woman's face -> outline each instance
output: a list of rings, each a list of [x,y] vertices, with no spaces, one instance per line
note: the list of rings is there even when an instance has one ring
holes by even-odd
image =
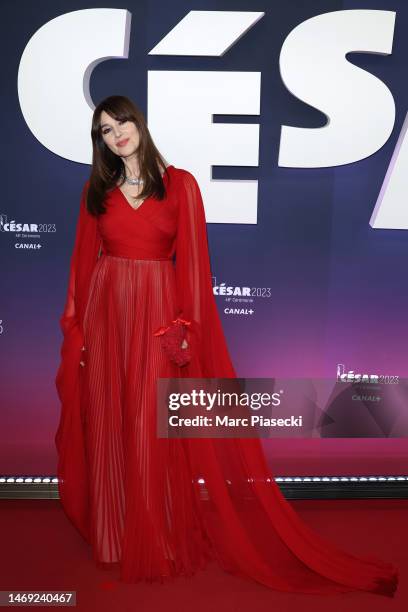
[[[101,131],[104,142],[112,152],[124,158],[134,154],[137,150],[139,146],[140,140],[139,132],[134,122],[130,121],[117,121],[104,111],[101,112]]]

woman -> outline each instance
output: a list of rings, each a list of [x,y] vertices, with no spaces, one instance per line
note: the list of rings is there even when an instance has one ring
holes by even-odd
[[[226,345],[212,290],[204,208],[198,183],[189,171],[166,164],[154,144],[140,110],[126,97],[111,96],[96,106],[92,121],[93,162],[91,175],[83,189],[65,307],[60,323],[64,336],[56,383],[62,406],[61,418],[56,437],[60,497],[66,514],[92,547],[95,562],[119,565],[122,581],[157,580],[179,575],[190,575],[214,558],[228,571],[282,591],[325,594],[362,590],[393,597],[397,584],[397,568],[374,557],[357,557],[340,550],[305,526],[282,494],[267,465],[259,439],[168,439],[156,437],[156,378],[201,377],[237,378]]]

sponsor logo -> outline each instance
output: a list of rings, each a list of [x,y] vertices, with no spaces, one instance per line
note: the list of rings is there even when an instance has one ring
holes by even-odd
[[[366,374],[356,373],[352,370],[346,371],[344,364],[337,364],[337,374],[336,378],[338,382],[349,383],[361,383],[359,382],[368,383],[378,383],[380,377],[376,374]]]

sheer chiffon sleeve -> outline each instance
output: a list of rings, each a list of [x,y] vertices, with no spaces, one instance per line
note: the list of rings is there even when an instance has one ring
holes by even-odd
[[[60,318],[60,326],[63,336],[60,354],[61,358],[55,381],[57,391],[61,404],[60,420],[55,436],[58,459],[57,475],[60,499],[68,516],[81,533],[87,538],[87,496],[83,436],[80,401],[80,373],[84,342],[83,329],[83,320],[91,277],[101,246],[101,240],[97,227],[97,219],[88,213],[86,206],[86,196],[89,180],[83,187],[76,227],[74,247],[71,255],[67,291],[65,305]]]
[[[176,281],[179,311],[176,319],[170,322],[167,326],[156,331],[156,335],[171,335],[174,340],[172,347],[174,361],[184,365],[190,363],[190,369],[199,370],[202,376],[215,376],[222,371],[224,377],[236,377],[235,371],[225,342],[220,342],[223,332],[213,292],[208,244],[207,229],[204,205],[199,185],[192,173],[179,168],[177,190],[178,218],[176,244]],[[186,357],[183,361],[183,350],[180,346],[183,338],[187,340],[189,348],[186,352]],[[184,335],[178,331],[181,325],[184,329]]]

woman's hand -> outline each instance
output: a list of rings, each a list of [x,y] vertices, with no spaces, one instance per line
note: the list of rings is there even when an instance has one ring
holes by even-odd
[[[186,339],[186,326],[182,319],[176,319],[169,324],[167,327],[163,326],[154,332],[154,335],[159,337],[163,349],[171,360],[179,366],[181,367],[187,364],[191,361],[191,354],[189,345]]]

